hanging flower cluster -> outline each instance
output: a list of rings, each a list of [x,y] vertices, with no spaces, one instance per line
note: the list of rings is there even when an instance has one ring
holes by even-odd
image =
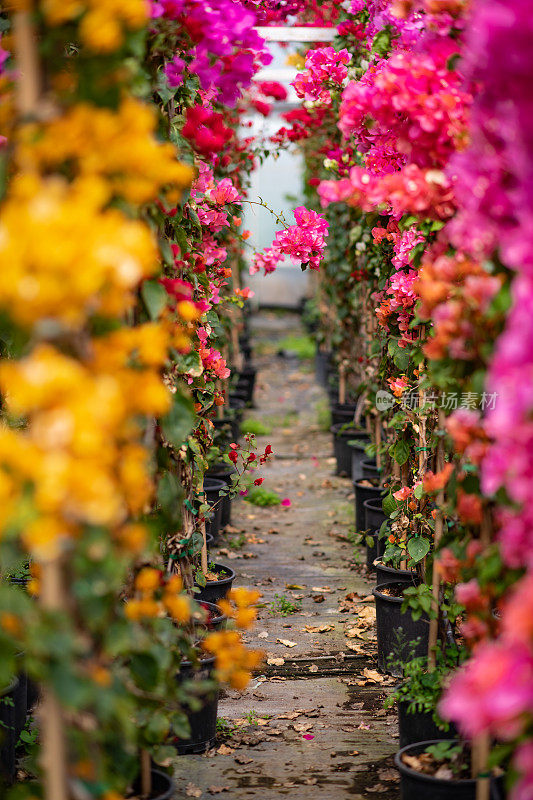
[[[286,227],[282,230],[277,232],[272,245],[255,256],[254,263],[250,269],[251,274],[258,272],[263,267],[265,274],[275,270],[283,256],[288,256],[296,263],[300,263],[302,268],[319,269],[326,244],[326,238],[328,234],[328,224],[323,216],[302,206],[295,209],[293,213],[296,221],[296,225]]]

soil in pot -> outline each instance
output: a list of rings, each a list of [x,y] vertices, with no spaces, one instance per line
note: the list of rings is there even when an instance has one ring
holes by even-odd
[[[376,585],[378,585],[392,582],[401,583],[408,585],[418,585],[419,581],[419,578],[416,572],[409,570],[397,569],[378,560],[375,565],[376,571]]]
[[[226,488],[225,482],[218,479],[206,477],[204,480],[204,490],[206,501],[211,507],[211,512],[210,516],[206,521],[206,534],[208,533],[212,536],[215,543],[219,534],[222,522],[222,514],[223,498],[220,498],[220,491]]]
[[[398,705],[399,742],[401,748],[420,742],[430,740],[441,740],[455,738],[457,735],[456,725],[450,724],[447,730],[440,729],[435,722],[431,711],[421,711],[407,712],[410,705],[410,701],[399,701]]]
[[[235,473],[235,469],[222,462],[223,463],[216,464],[209,468],[206,474],[208,476],[224,482],[228,487],[232,485],[231,476]],[[226,526],[231,524],[231,516],[232,500],[228,495],[224,495],[221,501],[221,517],[220,524],[221,528],[225,528]]]
[[[221,599],[225,597],[227,593],[232,587],[233,582],[235,578],[235,572],[229,567],[218,563],[214,563],[212,572],[208,572],[206,584],[204,587],[197,587],[201,590],[194,595],[196,600],[215,604]]]
[[[199,627],[204,628],[210,631],[224,629],[228,618],[222,613],[216,604],[203,601],[198,602],[202,612],[199,611],[197,625]],[[195,614],[193,618],[197,618]]]
[[[465,778],[454,777],[450,765],[450,761],[444,760],[439,761],[426,752],[428,747],[449,743],[450,747],[458,746],[463,751],[466,744],[450,739],[444,740],[430,740],[416,743],[403,748],[395,755],[395,764],[400,773],[401,800],[476,800],[476,781],[470,778],[470,769],[465,769]],[[500,793],[503,784],[502,777],[491,779]]]
[[[0,782],[11,785],[15,779],[16,771],[15,751],[18,739],[17,726],[17,707],[16,703],[19,684],[19,679],[15,676],[10,684],[2,690],[0,690]]]
[[[385,550],[385,540],[379,537],[379,531],[375,531],[371,533],[369,532],[365,533],[366,555],[366,565],[369,572],[374,572],[375,568],[374,561],[378,558],[382,556]],[[368,544],[370,539],[373,544]]]
[[[336,475],[351,477],[352,463],[352,449],[348,442],[351,440],[359,440],[368,443],[369,440],[367,432],[361,429],[352,428],[346,428],[342,422],[332,426],[330,430],[333,436],[333,441],[334,453],[336,460]]]
[[[364,458],[361,465],[363,478],[379,478],[381,474],[381,469],[377,467],[376,461],[372,458]]]
[[[186,711],[191,733],[190,739],[174,741],[178,754],[202,753],[209,749],[215,744],[216,736],[216,726],[218,711],[219,689],[216,683],[208,695],[203,698],[203,707],[198,711]],[[188,661],[182,663],[178,677],[178,681],[195,681],[202,682],[211,680],[215,665],[215,656],[203,658],[197,666]]]
[[[380,671],[401,677],[402,672],[400,667],[402,660],[423,656],[427,653],[429,628],[429,618],[424,615],[419,620],[413,620],[410,610],[402,612],[403,594],[406,585],[402,583],[391,582],[386,584],[380,584],[373,590],[376,606],[376,618],[378,649],[378,667]],[[391,656],[395,662],[392,666],[389,661]],[[411,643],[416,641],[416,646],[412,647]]]
[[[152,791],[149,800],[171,800],[175,792],[175,787],[171,777],[160,771],[152,768],[151,772],[152,784]],[[140,775],[135,781],[133,785],[133,791],[132,800],[136,800],[141,794],[141,780]]]
[[[355,507],[355,523],[356,531],[364,530],[365,519],[364,514],[364,501],[372,499],[377,500],[382,498],[384,491],[381,487],[377,486],[377,481],[374,479],[363,479],[353,482],[355,497],[354,501]]]

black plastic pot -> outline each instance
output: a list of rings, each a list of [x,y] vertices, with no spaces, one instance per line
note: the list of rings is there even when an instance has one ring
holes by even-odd
[[[211,514],[211,518],[206,520],[206,533],[210,533],[214,541],[216,541],[220,531],[222,516],[222,504],[223,500],[220,496],[220,491],[226,488],[224,481],[208,477],[204,477],[204,490],[206,501],[212,508]]]
[[[457,736],[457,728],[451,723],[447,731],[440,729],[434,721],[432,712],[415,711],[414,713],[409,713],[408,710],[410,703],[407,701],[399,701],[398,707],[399,741],[400,749],[409,745],[429,740],[437,740],[452,739]]]
[[[332,426],[330,430],[333,436],[333,441],[334,453],[336,460],[336,475],[351,477],[352,461],[352,447],[347,443],[351,440],[359,440],[368,442],[368,435],[366,431],[354,428],[345,428],[342,422]]]
[[[366,458],[365,449],[368,443],[366,440],[349,440],[349,445],[351,449],[351,476],[353,481],[357,481],[363,479],[362,467],[362,463]]]
[[[366,536],[366,564],[368,571],[373,572],[375,571],[374,561],[382,556],[385,550],[385,543],[384,539],[379,537],[379,531],[375,531],[371,533],[367,531]],[[368,538],[372,539],[373,545],[368,544]]]
[[[10,684],[2,690],[0,690],[0,780],[9,785],[14,782],[16,771],[15,751],[18,740],[17,725],[17,708],[16,703],[19,681],[17,677],[14,677]]]
[[[220,611],[219,607],[215,604],[203,601],[199,601],[198,606],[207,614],[204,620],[197,619],[195,615],[195,620],[197,627],[204,628],[210,631],[224,629],[227,619],[227,617]],[[198,614],[202,612],[199,611]]]
[[[244,411],[246,407],[246,402],[245,398],[242,398],[231,395],[228,400],[230,409],[231,409],[236,419],[239,423],[239,426],[242,422],[243,416]]]
[[[208,551],[212,547],[214,543],[214,539],[211,533],[206,533],[206,543]]]
[[[364,512],[364,503],[366,500],[382,498],[384,490],[380,487],[372,486],[368,486],[366,481],[353,481],[355,497],[354,503],[355,505],[355,524],[356,530],[364,530],[365,519]]]
[[[364,526],[364,530],[379,530],[382,524],[387,518],[386,514],[383,511],[381,498],[373,498],[363,502]]]
[[[376,607],[376,619],[378,650],[378,667],[380,671],[400,677],[403,671],[397,666],[390,667],[388,661],[391,654],[397,662],[406,661],[411,658],[424,656],[428,650],[429,618],[424,615],[419,620],[412,620],[411,611],[401,612],[403,597],[383,593],[383,590],[395,591],[405,589],[405,584],[394,582],[378,585],[373,591]],[[412,649],[411,644],[418,640]]]
[[[440,740],[429,740],[416,743],[403,748],[394,756],[395,764],[400,773],[401,800],[475,800],[476,794],[476,781],[472,779],[457,780],[441,779],[415,771],[402,762],[402,754],[416,756],[423,752],[430,746],[437,744]],[[491,779],[491,797],[502,797],[503,778]],[[457,743],[457,741],[447,737],[450,742]]]
[[[171,778],[161,771],[151,768],[152,790],[149,800],[171,800],[175,791],[175,787]],[[134,796],[140,795],[141,791],[141,777],[139,776],[135,781],[133,785]]]
[[[346,403],[342,404],[338,403],[333,403],[331,407],[331,417],[332,425],[353,423],[357,405],[354,403]]]
[[[216,572],[224,571],[227,577],[217,581],[208,581],[205,587],[200,587],[200,592],[194,595],[196,600],[215,604],[221,599],[225,597],[228,591],[232,588],[232,584],[235,578],[235,572],[229,567],[223,564],[215,563]]]
[[[217,442],[222,449],[226,449],[230,443],[235,442],[240,438],[240,422],[236,416],[225,416],[223,417],[218,417],[211,420],[215,428],[215,438]]]
[[[419,579],[416,573],[410,570],[396,569],[384,564],[380,561],[375,565],[376,571],[376,584],[378,585],[392,582],[399,583],[403,583],[407,585],[418,585]]]
[[[198,711],[189,710],[186,712],[191,732],[190,738],[186,740],[176,740],[175,744],[178,754],[202,753],[209,749],[215,744],[216,736],[216,726],[218,711],[219,692],[218,685],[215,684],[210,692],[204,699],[202,708]],[[215,656],[201,659],[200,664],[196,666],[187,661],[182,662],[178,678],[179,682],[192,681],[202,682],[212,679],[215,663]]]
[[[256,368],[250,365],[248,365],[243,367],[238,376],[237,385],[237,390],[244,393],[246,404],[252,404],[256,380]]]
[[[206,475],[211,478],[215,478],[220,481],[223,481],[227,486],[231,486],[232,482],[231,477],[235,472],[234,468],[224,463],[216,464],[209,468]],[[226,495],[223,498],[221,502],[221,527],[223,528],[231,523],[231,507],[232,501],[230,497]]]
[[[362,477],[368,479],[375,478],[379,478],[381,474],[381,469],[377,467],[375,459],[371,458],[366,458],[362,460],[361,466],[362,472]]]

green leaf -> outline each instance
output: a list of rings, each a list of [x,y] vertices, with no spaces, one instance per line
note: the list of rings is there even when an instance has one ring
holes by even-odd
[[[158,503],[163,510],[172,514],[178,506],[182,496],[182,488],[175,475],[170,472],[165,472],[159,481],[157,492],[157,499]]]
[[[134,653],[131,658],[130,663],[131,674],[138,686],[146,690],[152,690],[156,685],[158,680],[159,674],[158,664],[154,657],[148,653]]]
[[[416,499],[420,500],[424,494],[423,485],[424,484],[420,483],[414,489],[414,495]]]
[[[161,421],[161,428],[165,437],[169,443],[178,449],[182,446],[193,427],[195,418],[193,404],[191,398],[178,391],[173,395],[173,404],[171,409],[168,413]]]
[[[398,506],[397,502],[390,492],[383,500],[382,505],[383,511],[389,518],[392,513],[396,510]]]
[[[406,463],[409,457],[410,451],[410,447],[406,440],[400,439],[395,443],[391,449],[391,455],[396,462],[401,466]]]
[[[408,540],[407,549],[413,561],[418,562],[422,560],[427,554],[430,548],[430,544],[428,540],[422,537],[419,537]]]
[[[152,280],[144,282],[141,288],[141,295],[151,320],[157,319],[168,301],[168,295],[164,287],[157,281]]]

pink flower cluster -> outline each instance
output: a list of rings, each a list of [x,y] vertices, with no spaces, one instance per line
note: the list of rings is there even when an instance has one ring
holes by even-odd
[[[198,76],[203,90],[213,90],[214,96],[227,106],[233,106],[243,90],[249,87],[254,74],[261,66],[270,63],[272,57],[265,48],[264,42],[253,28],[256,22],[255,13],[237,0],[210,0],[209,4],[202,0],[152,0],[152,16],[156,18],[164,17],[179,22],[195,44],[189,52],[191,60],[187,61],[177,54],[165,68],[165,74],[171,87],[181,86],[185,67]]]
[[[328,224],[323,216],[302,206],[295,209],[294,214],[296,224],[277,232],[272,245],[256,255],[249,273],[254,274],[263,269],[265,274],[274,271],[284,255],[289,256],[295,262],[301,264],[302,268],[308,266],[312,269],[319,270],[326,244],[325,240],[328,234]]]
[[[371,67],[360,81],[350,82],[344,91],[340,112],[339,126],[345,137],[355,136],[359,151],[368,154],[368,158],[382,165],[381,173],[398,169],[398,152],[406,163],[415,164],[422,168],[441,168],[446,165],[451,155],[466,142],[468,111],[471,98],[461,87],[461,78],[457,72],[448,68],[449,59],[457,53],[457,48],[449,39],[437,42],[428,50],[421,53],[399,52]],[[389,153],[393,156],[391,165],[387,164]]]
[[[379,177],[360,167],[352,167],[348,178],[322,181],[317,189],[323,208],[332,202],[345,202],[368,212],[378,210],[387,211],[398,219],[407,213],[423,218],[446,219],[453,215],[455,208],[453,186],[448,177],[440,170],[424,170],[413,163],[402,169]]]
[[[351,62],[351,56],[347,49],[337,51],[332,47],[325,47],[308,51],[305,63],[306,71],[299,74],[293,83],[296,92],[299,97],[307,101],[317,101],[325,105],[331,104],[332,98],[330,89],[342,86],[348,75],[347,65]]]

